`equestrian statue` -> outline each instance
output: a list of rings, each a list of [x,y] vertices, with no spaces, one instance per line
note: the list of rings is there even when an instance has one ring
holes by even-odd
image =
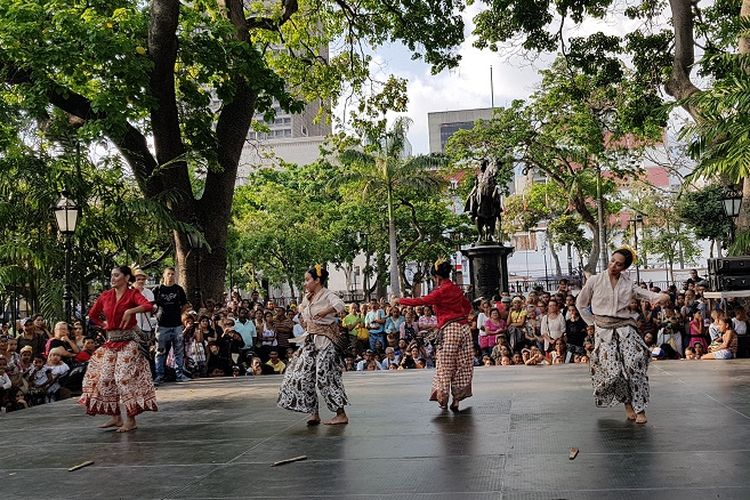
[[[482,159],[472,190],[466,201],[464,211],[471,215],[472,221],[476,224],[478,235],[477,243],[494,241],[494,237],[497,224],[501,217],[502,210],[501,203],[501,191],[497,184],[496,179],[500,166],[500,160],[496,160],[492,165],[488,159]]]

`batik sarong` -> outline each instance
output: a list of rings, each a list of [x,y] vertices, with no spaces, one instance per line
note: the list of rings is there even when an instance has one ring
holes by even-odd
[[[630,325],[613,328],[604,328],[597,325],[594,349],[590,357],[590,369],[596,407],[606,407],[621,403],[631,403],[636,413],[644,412],[648,404],[650,391],[647,371],[650,355],[648,348],[636,330]]]
[[[342,381],[342,374],[344,370],[343,360],[335,345],[331,343],[322,349],[316,348],[312,334],[306,340],[298,356],[291,359],[281,385],[277,403],[279,407],[289,410],[306,413],[313,413],[318,411],[319,406],[316,388],[320,393],[324,402],[330,411],[336,411],[349,404]]]
[[[473,342],[469,325],[462,325],[456,322],[448,324],[442,328],[442,343],[436,354],[436,369],[432,385],[430,400],[436,401],[442,406],[447,406],[450,394],[456,402],[472,396],[473,359]]]
[[[148,361],[143,355],[136,340],[114,340],[110,339],[93,353],[90,359],[82,385],[82,395],[79,401],[90,415],[101,414],[120,416],[120,405],[124,406],[128,416],[134,416],[144,411],[157,411],[156,396]]]

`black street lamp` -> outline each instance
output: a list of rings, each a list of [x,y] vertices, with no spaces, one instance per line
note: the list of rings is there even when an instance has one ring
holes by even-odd
[[[730,231],[731,229],[730,238],[731,238],[730,243],[733,243],[735,238],[735,224],[734,220],[739,216],[742,202],[742,191],[735,186],[731,186],[725,189],[722,201],[723,201],[723,208],[726,216],[731,219],[730,224]]]
[[[643,216],[640,214],[636,214],[634,218],[628,222],[633,225],[633,234],[634,248],[636,255],[638,252],[638,224],[642,224],[640,225],[643,226]],[[636,282],[640,285],[639,259],[636,259],[635,266],[636,264]]]
[[[65,321],[71,321],[72,317],[72,295],[70,283],[71,265],[71,240],[76,228],[79,216],[79,210],[73,201],[68,198],[68,194],[64,192],[57,204],[53,206],[53,210],[59,232],[65,237],[65,281],[63,293],[63,297],[65,313]]]

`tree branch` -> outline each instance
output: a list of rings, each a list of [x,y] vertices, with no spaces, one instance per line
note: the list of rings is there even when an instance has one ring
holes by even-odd
[[[156,161],[149,149],[145,136],[137,129],[125,120],[123,126],[125,131],[106,130],[107,137],[113,142],[132,169],[141,190],[148,199],[162,191],[161,181],[153,176],[156,166]],[[52,105],[71,115],[75,116],[85,121],[97,120],[107,124],[108,118],[106,114],[94,111],[89,100],[85,97],[62,87],[52,82],[48,82],[47,98]],[[3,81],[12,85],[34,84],[39,83],[29,71],[0,61],[0,71]]]
[[[675,37],[674,54],[671,77],[665,84],[666,93],[679,100],[683,100],[701,90],[691,82],[690,73],[695,62],[694,49],[694,21],[692,7],[694,0],[670,0],[670,4]],[[699,111],[692,105],[683,103],[683,107],[696,121],[700,121]]]
[[[299,8],[297,0],[282,0],[283,10],[281,17],[277,19],[266,17],[255,17],[245,20],[244,15],[241,8],[243,3],[241,0],[226,0],[226,6],[230,13],[230,19],[235,26],[239,25],[240,16],[245,25],[243,32],[246,33],[250,30],[255,29],[263,29],[271,31],[277,31],[297,12]]]

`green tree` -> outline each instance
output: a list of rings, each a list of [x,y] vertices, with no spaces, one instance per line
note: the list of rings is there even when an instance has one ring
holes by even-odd
[[[679,106],[692,117],[694,124],[686,128],[684,136],[693,142],[691,150],[700,163],[697,175],[742,184],[743,201],[738,223],[738,237],[732,251],[736,253],[747,252],[750,247],[750,178],[748,174],[747,133],[741,133],[748,129],[748,97],[747,74],[750,46],[750,0],[676,1],[665,2],[646,0],[629,3],[623,11],[619,3],[608,0],[547,0],[532,2],[521,0],[485,0],[487,7],[475,17],[475,46],[497,50],[514,43],[531,52],[550,52],[562,54],[569,64],[588,74],[612,81],[620,80],[619,62],[626,54],[634,74],[633,84],[623,88],[631,95],[628,117],[637,124],[647,116],[662,113],[664,101],[659,90],[676,100],[670,104]],[[579,27],[593,20],[622,22],[627,19],[638,21],[631,30],[620,37],[597,32],[587,36],[578,36]],[[704,56],[696,61],[696,47]],[[665,14],[670,22],[665,25],[661,19]]]
[[[472,158],[479,146],[486,151],[495,151],[494,155],[502,157],[509,165],[520,164],[525,172],[532,170],[542,173],[566,195],[565,203],[580,216],[594,236],[591,250],[585,270],[594,273],[601,250],[599,224],[597,220],[596,201],[600,196],[604,201],[602,218],[605,222],[607,209],[616,207],[604,198],[618,189],[614,179],[624,180],[637,174],[640,170],[637,161],[645,144],[661,134],[661,126],[655,117],[646,117],[636,128],[630,117],[630,97],[619,84],[588,75],[568,65],[564,58],[559,58],[551,69],[542,72],[543,78],[540,90],[532,96],[528,102],[514,101],[509,107],[497,109],[492,120],[478,122],[473,129],[455,132],[446,146],[446,153],[457,159]]]
[[[711,251],[712,257],[714,245],[719,250],[721,241],[725,241],[731,230],[731,221],[727,218],[722,205],[723,189],[721,185],[714,184],[695,191],[683,192],[677,201],[675,209],[678,219],[688,227],[695,235],[699,239],[711,241]]]
[[[39,130],[51,108],[62,110],[82,125],[78,136],[92,142],[107,140],[126,161],[143,195],[166,206],[176,219],[200,227],[207,243],[199,277],[190,272],[197,257],[183,231],[171,231],[181,281],[190,291],[201,281],[206,296],[219,299],[224,285],[227,239],[239,159],[255,113],[273,118],[275,102],[286,111],[300,111],[304,101],[319,100],[326,109],[339,97],[347,82],[357,92],[367,80],[369,57],[360,47],[374,47],[387,41],[401,41],[437,71],[455,65],[459,57],[450,50],[463,40],[463,23],[458,13],[462,6],[450,0],[426,0],[385,2],[370,0],[351,2],[347,0],[248,2],[237,0],[195,0],[187,3],[174,0],[0,0],[0,72],[5,83],[0,112],[24,118]],[[343,41],[344,47],[328,59],[320,56],[332,41]],[[193,190],[191,171],[205,171],[203,189]],[[5,120],[4,128],[16,122]]]
[[[354,183],[360,188],[362,196],[383,200],[387,211],[388,221],[390,281],[392,294],[401,295],[399,256],[395,208],[397,202],[407,205],[412,197],[426,198],[438,196],[445,185],[445,180],[434,170],[446,164],[444,157],[435,155],[405,156],[406,135],[411,121],[400,116],[390,128],[386,128],[385,121],[363,123],[354,147],[351,140],[347,141],[338,158],[345,168],[340,178],[342,182]]]
[[[53,319],[63,319],[62,286],[64,279],[64,248],[50,207],[58,201],[61,192],[66,191],[82,212],[73,238],[72,289],[76,303],[86,304],[90,288],[97,289],[99,278],[107,280],[112,266],[133,263],[142,265],[147,273],[170,253],[170,240],[165,235],[173,229],[189,233],[195,230],[173,219],[160,202],[142,199],[127,171],[120,162],[108,160],[91,163],[87,149],[78,151],[75,143],[64,141],[66,151],[64,155],[52,156],[34,151],[24,143],[16,141],[0,158],[0,230],[4,236],[0,249],[0,289],[8,296],[23,298],[30,309]],[[50,121],[49,127],[58,126]]]
[[[356,243],[347,227],[339,222],[343,217],[339,209],[340,199],[335,189],[329,189],[318,181],[334,174],[334,168],[323,162],[307,166],[288,165],[283,170],[263,169],[253,173],[247,185],[238,188],[233,209],[232,242],[232,253],[236,261],[245,263],[238,274],[245,277],[244,282],[258,284],[259,278],[267,279],[273,285],[287,285],[293,295],[297,296],[306,271],[315,263],[342,262],[343,257],[350,259],[356,254]]]
[[[696,241],[696,237],[693,233],[683,222],[679,215],[680,211],[677,193],[658,189],[642,181],[636,181],[630,187],[628,199],[624,200],[624,204],[643,216],[643,229],[639,249],[642,254],[642,262],[646,265],[648,256],[654,257],[664,263],[669,273],[669,280],[674,282],[674,266],[678,263],[682,269],[687,265],[695,262],[696,258],[701,255],[701,250]]]

